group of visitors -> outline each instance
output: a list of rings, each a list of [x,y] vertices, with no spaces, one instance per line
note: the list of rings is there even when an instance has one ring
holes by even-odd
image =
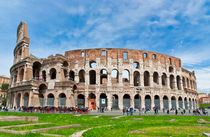
[[[125,107],[127,108],[123,108],[123,114],[124,116],[126,112],[127,116],[129,115],[133,115],[134,111],[134,108],[132,107]]]

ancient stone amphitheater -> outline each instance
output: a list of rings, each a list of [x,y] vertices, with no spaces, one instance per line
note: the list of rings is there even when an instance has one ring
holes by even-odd
[[[21,21],[17,31],[17,44],[14,50],[14,63],[10,70],[11,76],[10,88],[8,94],[8,107],[33,106],[45,106],[88,107],[94,109],[104,107],[108,109],[122,109],[125,107],[130,107],[152,109],[155,105],[160,109],[177,108],[192,109],[198,107],[198,99],[196,89],[196,78],[194,73],[182,68],[181,61],[179,58],[174,57],[158,53],[138,50],[111,48],[91,49],[83,49],[68,51],[66,51],[64,55],[57,54],[49,57],[40,59],[29,53],[29,41],[27,29],[27,24]]]

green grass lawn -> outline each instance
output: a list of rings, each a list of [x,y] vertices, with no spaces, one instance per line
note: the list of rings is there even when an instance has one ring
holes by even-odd
[[[95,119],[93,115],[87,115],[75,116],[71,114],[49,114],[27,113],[16,113],[0,112],[0,116],[12,115],[19,116],[39,116],[39,123],[49,123],[49,125],[42,125],[21,127],[9,128],[11,129],[19,131],[35,129],[40,128],[44,128],[48,126],[56,126],[76,124],[80,124],[82,127],[75,127],[63,129],[54,130],[50,130],[43,133],[63,135],[68,136],[74,133],[88,128],[92,128],[83,134],[84,137],[123,137],[127,136],[132,137],[136,136],[143,137],[157,137],[155,136],[164,137],[187,137],[185,136],[194,137],[203,136],[202,134],[206,132],[210,132],[210,124],[198,124],[198,122],[201,118],[207,121],[210,121],[210,117],[192,116],[132,116],[128,116],[122,117],[118,119],[110,119],[115,116],[101,116]],[[29,123],[30,122],[24,122],[18,121],[16,122],[0,122],[0,126],[17,125]],[[0,137],[18,137],[23,135],[17,135],[0,132]],[[39,133],[29,133],[24,136],[26,137],[29,136],[31,137],[36,136],[44,136]],[[174,122],[170,122],[173,118]],[[132,131],[135,133],[128,133]],[[144,118],[142,119],[136,119],[138,118]]]
[[[200,109],[201,108],[205,107],[203,108],[210,107],[210,104],[199,104]]]

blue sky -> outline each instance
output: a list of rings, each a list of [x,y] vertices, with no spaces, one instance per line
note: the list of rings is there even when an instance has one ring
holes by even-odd
[[[16,32],[20,21],[24,21],[28,24],[28,28],[30,40],[30,52],[40,58],[47,57],[50,55],[58,53],[64,54],[65,51],[76,49],[91,48],[99,48],[103,47],[112,48],[126,48],[152,51],[170,55],[182,58],[183,67],[195,71],[197,78],[199,92],[210,92],[210,0],[204,0],[153,0],[100,0],[102,1],[94,0],[62,0],[58,1],[54,0],[0,0],[0,75],[4,75],[9,76],[9,69],[13,62],[13,51],[16,45]]]

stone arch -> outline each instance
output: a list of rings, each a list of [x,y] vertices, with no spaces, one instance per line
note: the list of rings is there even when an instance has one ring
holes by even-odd
[[[42,72],[42,77],[43,81],[46,81],[46,71],[44,69]]]
[[[40,106],[44,107],[42,106],[46,105],[43,103],[45,103],[44,98],[44,94],[46,93],[47,87],[45,84],[41,84],[39,87],[39,100]]]
[[[144,74],[144,86],[150,86],[150,75],[148,71],[145,71]]]
[[[164,73],[163,72],[161,79],[162,77],[162,85],[165,86],[167,85],[167,75]]]
[[[26,92],[23,97],[24,97],[24,106],[27,107],[28,107],[29,103],[29,93]]]
[[[182,97],[179,97],[178,100],[179,108],[182,108],[183,110],[183,102]]]
[[[118,100],[118,95],[116,94],[115,93],[112,97],[112,109],[118,110],[119,109]]]
[[[173,109],[176,109],[177,108],[176,103],[176,98],[177,97],[173,96],[171,98],[171,105]]]
[[[173,75],[170,75],[170,88],[173,89],[175,88],[175,80]]]
[[[186,87],[185,79],[186,78],[182,77],[183,89],[187,88]]]
[[[169,67],[169,72],[172,73],[174,72],[174,70],[172,66]]]
[[[49,95],[48,93],[47,100],[47,106],[54,106],[54,96],[51,92]]]
[[[134,62],[133,64],[133,68],[136,69],[140,68],[139,67],[139,63],[138,62]]]
[[[123,82],[125,82],[129,83],[130,81],[130,72],[126,69],[122,71],[122,74]]]
[[[89,108],[91,108],[93,110],[97,109],[96,108],[96,98],[95,94],[91,93],[90,92],[88,99],[89,99],[89,103],[88,104]]]
[[[141,108],[141,98],[139,94],[136,94],[134,97],[134,108],[139,109]]]
[[[160,97],[157,95],[155,95],[154,98],[154,102],[156,107],[160,110]]]
[[[67,70],[65,69],[63,69],[64,78],[66,79],[68,77],[67,73],[68,74]]]
[[[186,96],[184,99],[185,109],[188,109],[188,102]]]
[[[66,95],[64,93],[60,93],[59,96],[59,106],[63,106],[62,107],[66,106]]]
[[[85,107],[85,96],[83,94],[79,94],[77,97],[77,100],[78,108],[82,108]]]
[[[22,107],[20,105],[21,97],[21,93],[18,93],[17,96],[16,100],[17,102],[16,101],[17,107]]]
[[[130,106],[130,95],[129,94],[125,94],[123,97],[123,107],[125,108],[129,108]]]
[[[134,74],[133,78],[134,76],[134,86],[140,86],[140,73],[137,71],[135,71]]]
[[[114,83],[118,83],[119,81],[119,73],[117,69],[113,69],[111,73],[111,82]]]
[[[19,74],[20,80],[21,81],[23,81],[24,75],[24,70],[23,67],[20,71],[20,76]]]
[[[169,103],[168,98],[169,97],[165,96],[163,98],[163,105],[164,109],[169,109]]]
[[[69,80],[74,81],[75,77],[75,72],[72,70],[70,70],[69,75]]]
[[[151,110],[151,96],[150,95],[146,95],[145,98],[145,109],[147,110]]]
[[[90,68],[96,68],[96,62],[94,61],[90,61]]]
[[[33,63],[33,68],[32,66],[33,72],[33,79],[38,80],[39,80],[40,76],[39,76],[41,68],[41,63],[37,61]]]
[[[102,69],[100,72],[100,84],[107,84],[108,74],[107,70],[106,69]]]
[[[56,79],[56,69],[55,68],[51,68],[50,71],[50,78],[52,79]]]
[[[63,67],[68,67],[68,62],[67,61],[63,61],[63,65],[62,63]]]
[[[108,104],[107,101],[108,103],[107,96],[105,93],[101,93],[100,96],[100,109],[102,106],[103,108],[108,106],[106,105]]]
[[[155,84],[159,84],[159,76],[157,72],[154,72],[153,75],[153,81]]]
[[[79,71],[79,82],[84,83],[85,81],[85,71],[83,69]]]
[[[177,89],[180,90],[181,90],[181,80],[180,76],[178,76],[176,77],[177,85]]]
[[[89,73],[89,83],[92,84],[96,84],[96,71],[94,70],[90,70]]]

